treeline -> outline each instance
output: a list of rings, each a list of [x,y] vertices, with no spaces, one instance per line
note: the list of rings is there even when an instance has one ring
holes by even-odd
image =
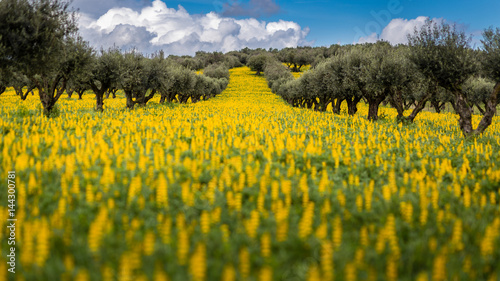
[[[104,99],[111,97],[116,98],[117,91],[121,89],[125,95],[127,108],[133,109],[135,105],[143,106],[155,96],[160,96],[160,103],[171,102],[186,103],[187,101],[196,102],[206,100],[219,94],[225,89],[229,82],[229,65],[222,61],[202,66],[204,74],[199,74],[179,63],[174,58],[164,58],[162,53],[147,57],[135,51],[122,53],[119,49],[102,50],[97,52],[88,47],[85,42],[69,42],[64,47],[79,49],[73,58],[64,57],[60,66],[70,63],[74,65],[51,71],[44,71],[41,75],[15,68],[1,69],[1,86],[0,91],[4,92],[7,86],[12,86],[19,97],[24,100],[37,89],[46,114],[49,115],[56,103],[62,95],[67,94],[69,98],[76,93],[81,100],[83,95],[90,90],[95,95],[96,101],[95,110],[102,111],[104,107]]]
[[[96,98],[96,110],[102,111],[104,107],[104,99],[111,95],[115,97],[118,89],[123,90],[126,98],[126,107],[132,109],[136,106],[144,105],[156,95],[161,96],[160,102],[174,102],[184,103],[190,100],[194,102],[208,99],[222,92],[229,83],[229,68],[242,65],[239,58],[229,54],[199,52],[194,58],[173,56],[165,57],[162,51],[148,57],[136,51],[121,52],[118,48],[96,51],[79,37],[74,13],[69,10],[67,2],[58,0],[39,0],[35,1],[17,0],[2,0],[0,4],[0,76],[0,95],[9,86],[14,87],[16,93],[23,100],[37,89],[45,115],[50,115],[60,97],[65,93],[70,97],[76,92],[80,99],[85,92],[91,90]],[[200,76],[193,70],[205,69]]]
[[[169,102],[185,103],[189,101],[195,102],[206,100],[219,94],[225,89],[229,81],[229,66],[222,61],[214,62],[203,66],[204,72],[200,75],[170,58],[164,58],[163,53],[156,54],[148,58],[134,51],[122,54],[117,48],[105,51],[101,51],[99,55],[92,55],[89,64],[69,79],[66,88],[66,93],[79,92],[89,89],[96,95],[96,110],[103,110],[104,96],[109,97],[110,92],[114,95],[117,89],[122,89],[126,98],[126,108],[133,109],[135,105],[143,106],[156,95],[160,96],[160,103]]]
[[[271,89],[293,106],[325,111],[330,104],[335,114],[340,113],[341,104],[346,101],[349,115],[355,115],[358,103],[364,101],[369,105],[368,120],[378,120],[379,106],[383,103],[389,104],[397,110],[399,122],[411,123],[429,102],[433,106],[436,112],[440,112],[445,104],[450,104],[459,116],[459,126],[465,136],[480,134],[490,125],[500,102],[499,94],[500,90],[500,29],[489,28],[483,32],[482,49],[472,49],[470,45],[471,39],[455,27],[447,24],[428,21],[426,25],[409,36],[408,45],[393,46],[386,42],[380,41],[376,43],[312,49],[296,49],[303,54],[309,52],[308,62],[312,62],[312,69],[306,72],[296,80],[289,70],[300,69],[300,65],[283,61],[283,51],[262,53],[248,59],[250,67],[258,73],[263,71]],[[472,116],[475,109],[483,116],[478,126],[473,129]],[[406,110],[410,110],[410,114],[404,115]]]

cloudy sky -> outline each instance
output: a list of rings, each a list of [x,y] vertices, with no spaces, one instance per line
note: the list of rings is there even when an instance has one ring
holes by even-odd
[[[473,43],[477,44],[482,30],[490,26],[500,27],[500,1],[496,0],[419,0],[385,0],[381,1],[369,0],[356,1],[342,0],[331,1],[321,0],[297,0],[293,1],[273,0],[193,0],[189,1],[145,0],[74,0],[72,6],[79,10],[79,22],[81,35],[97,48],[102,47],[118,46],[125,50],[136,48],[148,54],[162,48],[168,54],[193,54],[198,50],[227,52],[244,48],[282,48],[300,45],[325,46],[338,43],[347,44],[362,42],[372,42],[381,38],[395,44],[406,42],[406,34],[422,24],[429,18],[454,23],[476,37]]]

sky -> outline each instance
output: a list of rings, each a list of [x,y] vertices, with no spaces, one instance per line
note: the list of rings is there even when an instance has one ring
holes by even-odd
[[[161,49],[167,54],[184,55],[193,55],[197,50],[226,52],[246,48],[279,48],[302,46],[328,46],[332,44],[347,44],[373,42],[382,39],[395,44],[406,43],[406,35],[423,25],[428,18],[456,25],[473,36],[472,45],[480,48],[481,31],[491,26],[500,28],[500,1],[496,0],[410,0],[356,1],[296,0],[292,1],[274,0],[201,0],[181,1],[159,0],[74,0],[71,5],[78,10],[80,34],[96,48],[117,46],[125,50],[135,48],[145,53],[152,53]]]

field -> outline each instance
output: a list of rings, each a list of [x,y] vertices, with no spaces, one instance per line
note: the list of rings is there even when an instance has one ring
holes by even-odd
[[[395,122],[396,110],[383,107],[380,121],[371,122],[366,119],[368,107],[361,105],[357,116],[349,117],[345,111],[338,115],[291,107],[270,91],[263,76],[256,76],[246,67],[232,69],[230,85],[220,96],[194,104],[159,104],[156,97],[144,108],[126,110],[123,96],[105,100],[104,113],[93,112],[94,95],[85,95],[83,100],[60,98],[58,117],[46,118],[41,115],[38,96],[30,96],[22,103],[12,90],[0,96],[0,172],[3,188],[7,189],[7,171],[16,171],[16,280],[262,280],[500,280],[500,120],[499,116],[481,137],[464,140],[455,114],[422,112],[414,124],[404,126]],[[1,240],[0,280],[7,280],[8,229],[7,192],[2,191],[0,197]]]

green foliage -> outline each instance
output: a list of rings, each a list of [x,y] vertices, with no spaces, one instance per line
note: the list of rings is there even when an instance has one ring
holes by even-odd
[[[281,62],[286,63],[289,68],[294,72],[300,72],[301,68],[306,65],[313,63],[317,55],[319,55],[315,50],[309,47],[301,47],[299,48],[286,48],[282,50],[278,53],[278,57]],[[324,53],[321,48],[317,50],[321,51],[319,53]]]
[[[67,39],[72,37],[76,34],[77,28],[76,20],[73,13],[69,9],[69,2],[58,0],[40,0],[36,1],[18,0],[2,0],[0,4],[0,45],[4,46],[3,56],[0,60],[1,66],[5,64],[14,66],[29,75],[45,73],[49,71],[58,71],[60,68],[60,63],[65,61],[64,51]]]
[[[409,58],[425,76],[436,82],[442,87],[450,91],[459,91],[462,84],[472,75],[477,71],[477,62],[470,47],[470,38],[462,31],[458,30],[456,26],[429,20],[421,29],[408,37],[412,50],[409,55]]]
[[[485,104],[494,88],[495,83],[488,79],[480,77],[470,77],[464,84],[463,90],[466,94],[470,104]]]
[[[192,70],[198,70],[204,68],[203,61],[198,58],[194,58],[187,56],[182,56],[184,57],[176,58],[175,57],[169,58],[172,60],[186,68]]]
[[[490,79],[496,82],[500,82],[500,28],[494,29],[491,27],[483,32],[483,38],[482,42],[484,46],[484,57],[482,61],[482,65],[484,70]]]
[[[87,76],[80,79],[90,84],[94,91],[104,91],[112,87],[117,87],[120,80],[122,72],[121,65],[122,55],[119,49],[115,48],[111,48],[107,50],[101,50],[99,54],[92,57],[92,61],[88,68],[88,73],[80,73],[80,76],[88,75]]]
[[[250,57],[247,63],[247,66],[249,66],[251,70],[256,72],[257,75],[260,75],[264,70],[264,68],[268,60],[271,59],[270,56],[264,53],[260,53],[262,54],[253,55],[255,56]]]
[[[236,57],[239,61],[241,65],[241,66],[246,65],[249,54],[245,53],[242,49],[242,51],[233,51],[226,53],[226,56]]]
[[[211,64],[204,68],[203,75],[209,77],[219,79],[224,78],[228,80],[229,80],[229,76],[230,76],[228,67],[224,64]]]
[[[283,65],[283,64],[276,60],[269,60],[266,64],[264,68],[264,73],[269,87],[273,93],[278,93],[280,86],[286,82],[294,80],[293,76],[290,72],[288,68]]]
[[[468,92],[464,90],[464,83],[479,70],[478,65],[477,54],[470,47],[470,38],[462,31],[458,31],[455,26],[429,21],[420,30],[416,30],[414,34],[409,36],[409,43],[413,48],[410,57],[424,75],[439,86],[449,91],[453,96],[454,111],[460,116],[459,125],[464,136],[468,137],[475,134],[481,134],[491,123],[496,111],[498,89],[489,96],[483,117],[475,130],[472,125],[472,110],[469,101],[474,98],[468,97]],[[500,32],[489,29],[484,32],[484,46],[486,55],[483,61],[483,68],[494,80],[499,66],[492,65],[499,61],[499,45]]]
[[[121,68],[120,84],[124,91],[127,99],[127,108],[133,109],[135,104],[144,105],[158,92],[166,91],[174,85],[175,75],[169,72],[169,65],[160,55],[151,59],[146,58],[135,50],[124,55],[120,64]],[[194,75],[193,71],[183,68],[188,72]]]
[[[39,91],[40,98],[45,111],[49,115],[55,104],[66,89],[66,84],[72,75],[81,71],[85,64],[89,62],[90,49],[87,43],[76,35],[77,29],[75,14],[69,10],[69,3],[61,0],[39,0],[35,1],[17,0],[6,0],[0,2],[0,46],[3,46],[0,59],[0,69],[8,69],[20,72],[34,82]]]
[[[239,67],[243,66],[244,64],[241,62],[239,57],[234,55],[227,54],[224,56],[224,60],[223,62],[228,68],[232,68]]]

